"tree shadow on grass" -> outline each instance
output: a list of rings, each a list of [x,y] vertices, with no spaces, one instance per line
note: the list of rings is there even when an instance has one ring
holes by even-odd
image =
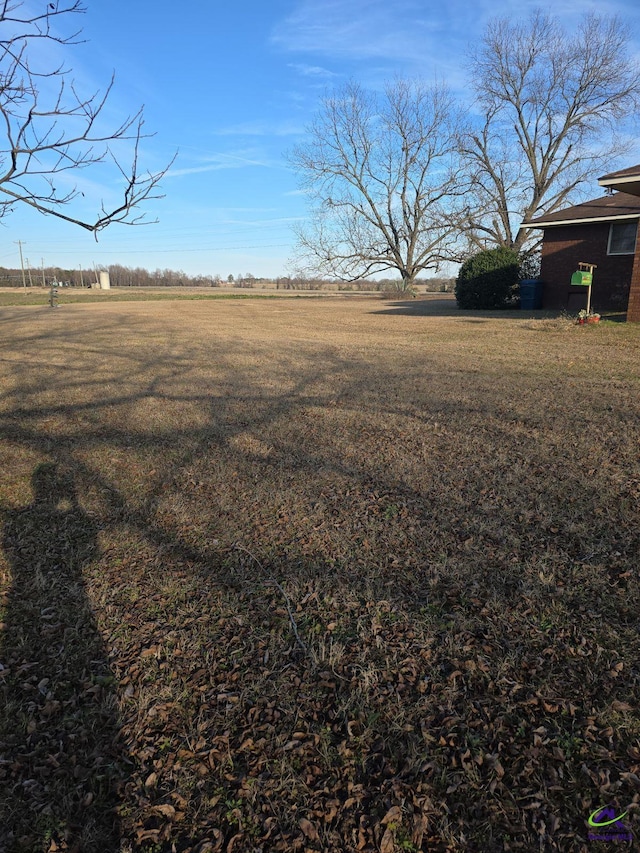
[[[3,676],[0,697],[0,819],[1,829],[0,850],[31,851],[65,850],[110,852],[119,849],[115,790],[120,775],[111,673],[84,589],[81,571],[97,554],[97,527],[78,503],[73,477],[54,462],[39,464],[32,473],[33,503],[5,513],[2,544],[12,575],[5,611],[5,622],[0,646]]]
[[[405,317],[452,317],[469,322],[485,322],[489,319],[542,319],[559,316],[560,312],[545,310],[524,310],[513,308],[509,308],[497,310],[479,310],[459,309],[453,296],[447,297],[432,297],[390,302],[383,308],[370,312],[374,314],[389,315]]]
[[[616,629],[607,649],[628,636],[634,607],[622,612],[626,590],[612,591],[600,564],[617,554],[620,573],[637,551],[637,524],[627,524],[624,504],[603,514],[599,488],[610,475],[586,440],[575,449],[554,443],[554,419],[561,416],[542,380],[522,378],[519,397],[534,400],[519,407],[491,375],[443,373],[435,356],[411,366],[379,364],[327,347],[275,347],[238,340],[171,341],[170,346],[108,349],[115,366],[97,369],[83,330],[76,333],[88,366],[44,376],[56,385],[43,397],[27,363],[17,388],[9,387],[3,427],[7,444],[64,460],[108,539],[99,565],[107,620],[124,631],[114,642],[113,666],[123,686],[123,731],[132,761],[122,818],[123,840],[144,822],[142,838],[163,851],[191,849],[193,836],[208,850],[247,849],[253,832],[274,849],[293,849],[302,841],[298,815],[330,815],[327,797],[340,809],[339,823],[323,829],[322,849],[343,850],[357,832],[368,849],[381,848],[384,828],[368,831],[368,818],[419,795],[437,836],[449,834],[442,814],[458,816],[475,839],[465,849],[502,850],[499,839],[478,839],[485,820],[501,833],[520,821],[532,846],[538,836],[531,818],[502,794],[510,818],[491,815],[490,775],[472,788],[458,778],[463,738],[494,759],[512,737],[518,743],[503,761],[510,786],[526,788],[519,762],[547,715],[534,692],[575,702],[570,722],[605,696],[627,701],[630,696],[580,667],[581,659],[562,661],[570,632],[583,637],[587,619]],[[8,517],[4,543],[15,574],[7,640],[13,659],[54,667],[44,652],[32,658],[18,646],[20,623],[36,647],[42,640],[20,599],[34,598],[37,617],[57,596],[31,590],[28,561],[17,542],[43,528],[55,544],[75,492],[54,473],[54,500],[37,500]],[[566,386],[564,430],[577,437],[611,429],[595,395],[581,414],[585,388]],[[84,607],[79,570],[95,554],[95,529],[78,508],[74,517],[86,521],[75,561],[59,556],[68,569],[68,584]],[[556,787],[549,810],[581,830],[585,806],[565,803]],[[86,690],[81,655],[70,676],[69,701],[83,702]],[[21,780],[43,777],[38,768],[14,777],[11,798],[25,807]],[[14,681],[36,695],[45,675],[26,670]],[[586,534],[562,508],[574,505],[595,520]],[[519,706],[497,683],[518,684],[527,665]],[[27,732],[39,704],[24,719],[23,753],[35,752]],[[555,770],[550,748],[536,758],[535,770]],[[96,640],[96,652],[84,652],[84,670],[105,659]],[[32,833],[30,850],[42,849],[50,825]],[[295,643],[293,619],[310,654],[305,657]],[[110,822],[104,819],[102,848],[109,851]],[[110,740],[101,736],[96,754],[108,754]],[[580,477],[586,459],[601,472]],[[564,582],[560,592],[548,580],[555,570]],[[91,767],[91,747],[85,747],[81,767]],[[449,737],[452,719],[458,720],[459,741]],[[32,548],[46,566],[50,549]],[[584,637],[592,661],[597,638]],[[358,811],[340,807],[353,795]],[[97,635],[88,614],[89,644]],[[489,727],[490,715],[509,720]],[[217,365],[201,376],[197,365]],[[477,721],[486,708],[486,731]],[[107,787],[104,815],[114,787]],[[175,813],[188,815],[174,827]]]

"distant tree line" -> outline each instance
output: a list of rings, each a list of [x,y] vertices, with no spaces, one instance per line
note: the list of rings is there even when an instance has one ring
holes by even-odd
[[[139,267],[132,268],[117,264],[113,264],[108,267],[111,287],[213,287],[220,286],[221,280],[220,275],[190,275],[181,270],[159,269],[152,271]]]
[[[343,292],[381,292],[398,293],[404,291],[404,285],[400,276],[394,279],[388,278],[380,279],[364,278],[351,281],[343,281],[333,278],[326,278],[300,273],[291,276],[279,277],[273,281],[276,289],[301,291],[318,290],[331,290]],[[429,278],[417,278],[414,283],[415,288],[431,292],[455,292],[455,278],[445,277],[431,277]]]
[[[302,273],[274,278],[257,277],[250,273],[227,276],[224,285],[240,289],[267,288],[295,291],[327,290],[353,292],[381,292],[398,293],[402,288],[401,279],[364,279],[351,282],[342,282],[334,279],[306,276]],[[109,272],[111,286],[116,288],[201,287],[220,287],[224,282],[219,274],[205,275],[190,275],[181,270],[161,269],[150,271],[141,267],[129,267],[113,263],[105,269]],[[49,266],[42,268],[24,270],[24,278],[21,268],[0,268],[0,287],[33,287],[50,286],[53,282],[72,287],[90,287],[98,281],[98,272],[94,269],[74,269]],[[444,277],[416,278],[416,288],[430,292],[454,292],[456,279]]]
[[[109,273],[111,287],[220,287],[221,281],[220,275],[190,275],[181,270],[159,269],[151,271],[141,267],[127,267],[116,263],[105,268]],[[25,269],[24,274],[20,268],[0,268],[0,287],[49,286],[54,282],[72,287],[90,287],[98,281],[99,270],[91,268],[73,269],[56,266]]]
[[[26,266],[24,271],[20,268],[8,268],[0,267],[0,287],[35,287],[50,286],[53,282],[63,283],[70,286],[87,286],[98,278],[93,270],[85,270],[81,273],[79,269],[71,270],[55,266],[32,268]]]

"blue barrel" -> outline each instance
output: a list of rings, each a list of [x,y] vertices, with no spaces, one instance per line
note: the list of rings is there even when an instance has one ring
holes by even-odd
[[[520,281],[520,308],[523,310],[534,310],[542,308],[543,282],[537,279],[529,279]]]

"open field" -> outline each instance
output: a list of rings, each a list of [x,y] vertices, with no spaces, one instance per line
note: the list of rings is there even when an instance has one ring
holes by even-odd
[[[226,284],[213,288],[201,286],[197,287],[113,287],[108,290],[58,286],[58,304],[85,303],[129,301],[154,301],[166,299],[174,300],[249,299],[276,297],[281,298],[317,298],[321,297],[338,298],[380,297],[380,293],[376,291],[347,290],[348,285],[341,291],[327,289],[313,290],[292,289],[287,290],[272,283],[262,283],[252,288],[239,288]],[[50,287],[0,287],[0,307],[6,306],[49,305]],[[454,295],[432,291],[420,294],[422,299],[452,299]]]
[[[640,599],[638,587],[640,536],[640,327],[615,323],[580,328],[565,320],[457,312],[451,302],[324,298],[69,304],[59,308],[8,306],[0,309],[0,397],[2,550],[0,560],[0,853],[331,851],[610,851],[612,842],[588,841],[587,817],[610,803],[637,836],[640,795]]]
[[[135,301],[192,300],[267,298],[274,296],[291,296],[314,295],[307,292],[303,294],[290,291],[255,291],[229,288],[119,288],[112,288],[108,290],[81,288],[67,288],[59,287],[57,302],[59,307],[75,303],[91,304]],[[0,288],[0,307],[11,306],[44,306],[49,304],[50,296],[50,288],[36,287],[27,289],[17,288]]]

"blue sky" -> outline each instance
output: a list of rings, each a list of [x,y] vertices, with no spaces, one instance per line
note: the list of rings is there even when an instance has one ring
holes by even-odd
[[[86,0],[87,12],[80,19],[86,42],[70,50],[67,60],[79,85],[89,91],[104,85],[115,70],[116,84],[108,109],[113,122],[145,104],[146,129],[157,134],[144,142],[142,161],[151,170],[159,169],[178,151],[176,162],[162,184],[164,198],[147,205],[148,217],[159,223],[135,228],[115,225],[95,238],[75,226],[19,209],[1,222],[0,266],[19,266],[18,239],[31,266],[93,267],[117,263],[134,267],[181,269],[190,274],[277,276],[292,271],[293,224],[306,216],[305,199],[285,158],[286,151],[304,139],[304,131],[325,92],[353,77],[374,88],[395,75],[445,79],[463,99],[466,95],[464,60],[474,39],[491,16],[507,14],[521,17],[540,4],[526,0],[515,3],[496,0],[430,2],[411,0],[239,0],[223,3],[187,0],[180,4],[161,0]],[[636,0],[558,0],[551,9],[570,28],[585,11],[620,14],[632,25],[636,54],[640,55],[640,15]],[[118,184],[98,169],[77,176],[88,207],[112,196]]]

